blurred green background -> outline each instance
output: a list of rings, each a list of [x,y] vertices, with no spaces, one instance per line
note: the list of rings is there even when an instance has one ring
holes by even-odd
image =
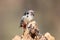
[[[20,23],[20,19],[24,12],[27,10],[31,9],[35,11],[35,19],[37,22],[39,26],[40,30],[40,32],[44,34],[44,33],[49,32],[54,36],[55,36],[56,40],[60,40],[60,0],[0,0],[0,40],[12,40],[12,38],[16,35],[22,34],[22,28],[19,28]]]

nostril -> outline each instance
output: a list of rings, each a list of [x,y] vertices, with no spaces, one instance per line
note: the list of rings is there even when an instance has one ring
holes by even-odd
[[[28,16],[27,15],[27,17],[28,17]]]

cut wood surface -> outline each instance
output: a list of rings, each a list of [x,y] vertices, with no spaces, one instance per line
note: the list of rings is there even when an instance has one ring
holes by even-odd
[[[11,40],[54,40],[56,39],[49,33],[44,33],[46,34],[39,39],[39,36],[37,36],[37,39],[35,38],[36,39],[31,38],[28,34],[26,37],[22,35],[22,36],[17,35]],[[46,36],[47,39],[45,39]]]

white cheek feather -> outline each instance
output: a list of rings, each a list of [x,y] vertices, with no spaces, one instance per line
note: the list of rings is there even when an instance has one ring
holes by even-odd
[[[27,18],[28,20],[29,21],[33,20],[33,16],[30,16]]]

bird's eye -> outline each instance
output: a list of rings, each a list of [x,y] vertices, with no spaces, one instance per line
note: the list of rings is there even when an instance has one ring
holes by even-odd
[[[24,15],[28,15],[30,13],[26,13],[25,11]]]
[[[28,12],[27,15],[29,14]]]

